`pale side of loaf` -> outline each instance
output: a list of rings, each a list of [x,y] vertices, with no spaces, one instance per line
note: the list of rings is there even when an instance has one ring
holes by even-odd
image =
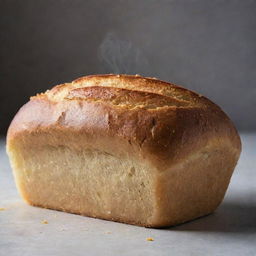
[[[43,94],[31,98],[29,102],[22,107],[13,120],[8,131],[7,142],[7,149],[18,189],[25,201],[32,205],[110,220],[150,227],[160,227],[178,224],[213,212],[222,201],[241,151],[241,144],[239,136],[231,121],[219,107],[204,97],[188,90],[166,82],[138,76],[120,75],[96,75],[79,78],[71,83],[59,85]]]

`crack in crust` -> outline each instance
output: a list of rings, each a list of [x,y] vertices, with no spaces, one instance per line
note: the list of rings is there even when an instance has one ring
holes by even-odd
[[[111,87],[106,87],[94,86],[92,87],[87,87],[74,89],[70,90],[68,94],[64,99],[73,100],[84,100],[98,102],[110,103],[114,105],[131,108],[139,107],[149,109],[155,109],[161,107],[177,106],[175,107],[184,106],[188,106],[191,102],[177,100],[174,98],[169,97],[153,93],[132,90],[115,88]]]
[[[71,83],[67,83],[58,85],[49,90],[44,94],[37,95],[36,98],[46,97],[49,101],[58,102],[66,100],[84,100],[97,103],[102,103],[114,105],[119,107],[136,108],[155,109],[165,107],[191,107],[202,106],[203,99],[200,95],[178,86],[152,78],[147,78],[136,75],[135,76],[129,75],[109,75],[86,76],[75,80]]]

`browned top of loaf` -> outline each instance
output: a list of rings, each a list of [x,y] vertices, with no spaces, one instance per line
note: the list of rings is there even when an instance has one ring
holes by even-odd
[[[103,102],[115,105],[134,107],[148,107],[148,104],[154,108],[166,106],[189,106],[201,103],[202,102],[197,100],[202,96],[188,90],[173,84],[158,80],[154,78],[147,78],[136,75],[135,76],[129,75],[108,75],[93,75],[79,78],[71,83],[60,84],[47,91],[46,94],[41,94],[36,97],[48,96],[46,97],[50,100],[56,102],[67,99],[71,100],[74,99],[79,99]]]
[[[64,99],[77,100],[84,100],[112,104],[121,107],[126,107],[131,109],[134,108],[141,108],[154,109],[162,107],[175,106],[187,106],[191,104],[191,102],[176,99],[168,96],[160,95],[159,94],[146,92],[127,89],[121,89],[113,87],[109,87],[93,86],[94,87],[79,88],[70,90],[68,94]]]
[[[139,152],[143,158],[149,158],[163,166],[171,161],[181,160],[198,148],[206,146],[209,142],[214,140],[217,146],[221,143],[228,143],[239,154],[241,145],[239,137],[232,123],[219,107],[206,98],[182,87],[152,78],[147,78],[136,75],[93,75],[80,78],[72,82],[56,86],[46,92],[33,97],[17,114],[8,131],[8,142],[19,135],[36,133],[53,134],[46,142],[51,144],[65,143],[72,147],[83,147],[85,143],[90,143],[95,147],[110,153],[119,150],[123,152]],[[77,133],[76,138],[72,137],[73,133]]]

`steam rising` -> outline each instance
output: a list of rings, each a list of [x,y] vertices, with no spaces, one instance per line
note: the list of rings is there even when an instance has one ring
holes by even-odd
[[[105,73],[117,73],[134,74],[138,73],[143,74],[145,70],[148,70],[148,61],[143,55],[141,50],[133,45],[131,41],[122,40],[117,37],[115,33],[111,32],[106,35],[99,48],[99,58],[102,63]]]

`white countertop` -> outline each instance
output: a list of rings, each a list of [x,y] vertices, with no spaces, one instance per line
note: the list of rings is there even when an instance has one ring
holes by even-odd
[[[242,134],[243,152],[238,165],[234,173],[224,201],[214,214],[190,222],[176,227],[165,229],[151,229],[101,220],[29,206],[22,201],[17,193],[5,149],[4,140],[1,140],[0,149],[0,208],[5,208],[0,211],[0,256],[32,256],[65,255],[74,256],[81,255],[100,256],[141,255],[145,256],[158,255],[178,256],[183,255],[199,256],[220,255],[236,255],[247,256],[256,255],[256,138],[256,134]],[[146,241],[146,237],[153,237],[154,241]],[[42,220],[47,220],[49,224],[42,224]]]

